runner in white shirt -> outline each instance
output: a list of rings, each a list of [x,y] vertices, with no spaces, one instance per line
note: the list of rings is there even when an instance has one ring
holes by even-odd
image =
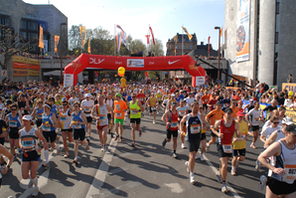
[[[246,120],[250,123],[250,130],[251,134],[249,134],[253,136],[253,138],[252,142],[250,146],[250,147],[256,149],[256,148],[255,144],[258,138],[259,134],[259,128],[261,116],[261,110],[259,108],[259,104],[257,101],[254,105],[254,108],[249,111],[246,116]]]
[[[282,128],[278,126],[278,125],[280,121],[278,117],[273,116],[270,120],[272,124],[269,126],[265,128],[266,129],[262,131],[260,136],[260,140],[265,144],[266,140],[269,138],[272,133],[281,129]],[[265,146],[264,148],[266,148]]]
[[[183,116],[187,115],[188,113],[189,108],[190,107],[186,106],[186,102],[187,100],[185,99],[180,102],[180,107],[179,105],[176,109],[178,113],[178,121],[180,122],[182,120]],[[184,149],[186,148],[185,143],[185,137],[181,132],[181,130],[179,127],[179,131],[181,134],[180,135],[181,143],[182,141],[181,148]]]
[[[85,98],[86,99],[82,100],[81,105],[82,108],[87,120],[86,133],[88,133],[89,138],[86,138],[89,143],[90,140],[89,139],[91,136],[91,124],[92,122],[91,111],[94,105],[94,101],[91,99],[91,95],[92,94],[89,93],[85,94]]]

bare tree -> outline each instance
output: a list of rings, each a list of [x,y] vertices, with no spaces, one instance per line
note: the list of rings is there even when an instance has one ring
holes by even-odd
[[[30,50],[29,47],[29,42],[22,41],[16,33],[14,33],[13,29],[4,25],[0,25],[0,56],[4,58],[1,58],[5,60],[1,61],[0,60],[0,65],[2,68],[3,69],[7,69],[9,61],[13,55],[23,52],[27,52]]]

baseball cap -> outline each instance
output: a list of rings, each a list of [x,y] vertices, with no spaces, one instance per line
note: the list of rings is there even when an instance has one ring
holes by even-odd
[[[296,125],[294,124],[290,124],[292,125],[288,125],[286,128],[287,133],[288,132],[292,132],[292,133],[296,134]]]
[[[282,124],[290,125],[294,124],[294,123],[291,117],[285,117],[284,119],[283,117]]]
[[[86,97],[91,97],[91,94],[90,93],[86,93],[85,96]]]
[[[117,93],[116,92],[115,97],[120,97],[121,99],[122,95],[119,93]]]
[[[22,121],[23,120],[31,121],[32,120],[32,116],[30,115],[25,115],[22,117]]]

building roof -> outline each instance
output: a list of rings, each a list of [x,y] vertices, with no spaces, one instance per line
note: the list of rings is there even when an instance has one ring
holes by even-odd
[[[197,47],[194,51],[194,55],[199,56],[208,56],[208,48],[209,44],[204,44],[202,41],[200,45],[197,45]],[[215,50],[213,49],[211,43],[210,45],[210,56],[218,56],[218,54],[217,50]]]
[[[182,42],[182,38],[183,40],[183,42],[197,42],[196,34],[194,33],[195,34],[190,34],[192,35],[192,39],[190,41],[187,34],[181,34],[177,33],[173,38],[168,40],[168,42],[172,41],[177,42]]]

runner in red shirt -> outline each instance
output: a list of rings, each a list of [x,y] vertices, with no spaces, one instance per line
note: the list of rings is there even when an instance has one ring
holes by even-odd
[[[232,148],[232,140],[235,133],[236,133],[236,137],[239,137],[239,134],[237,132],[237,128],[238,128],[237,124],[233,118],[232,115],[233,111],[230,108],[226,110],[225,109],[225,113],[222,119],[217,121],[214,126],[215,127],[211,127],[212,131],[219,137],[219,142],[217,146],[219,158],[220,158],[220,173],[222,184],[221,192],[227,193],[229,191],[227,182],[226,184],[227,173],[227,169],[228,161],[232,156],[233,151]]]

